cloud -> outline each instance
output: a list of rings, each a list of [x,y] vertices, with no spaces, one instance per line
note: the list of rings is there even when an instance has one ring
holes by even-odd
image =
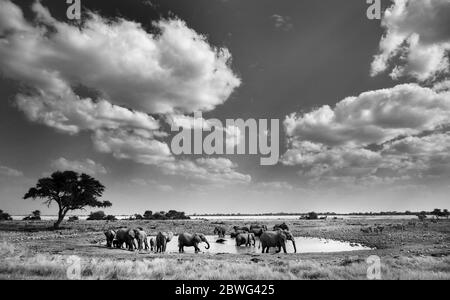
[[[94,146],[99,152],[112,154],[115,158],[122,159],[129,159],[141,164],[154,165],[168,161],[173,161],[174,159],[167,144],[154,139],[150,133],[144,131],[142,132],[120,129],[111,131],[97,130],[92,137]]]
[[[80,160],[68,160],[62,157],[55,160],[51,162],[51,168],[55,171],[66,171],[68,170],[91,175],[98,175],[107,174],[106,168],[100,164],[90,159]]]
[[[19,177],[23,176],[23,173],[21,171],[5,166],[0,165],[0,176],[11,177]]]
[[[199,158],[194,161],[186,160],[165,163],[162,165],[162,169],[165,174],[172,175],[179,175],[189,179],[208,183],[221,185],[228,184],[246,184],[251,182],[251,176],[249,175],[243,174],[236,171],[237,165],[228,159],[224,158]]]
[[[289,31],[293,29],[293,25],[289,16],[283,16],[276,14],[275,14],[271,16],[271,18],[274,23],[275,28],[285,31]]]
[[[450,124],[450,95],[449,91],[439,92],[413,84],[403,84],[392,88],[366,92],[356,97],[350,97],[338,102],[334,108],[324,106],[305,114],[292,114],[286,117],[284,123],[287,134],[291,138],[319,143],[329,146],[348,146],[352,147],[373,144],[380,144],[402,135],[414,135],[426,130],[432,130],[439,126]]]
[[[289,147],[281,160],[284,165],[297,167],[299,176],[307,182],[334,185],[352,185],[387,184],[399,181],[421,181],[433,176],[445,178],[450,176],[450,134],[447,129],[450,122],[450,93],[443,83],[434,88],[424,88],[414,84],[399,85],[393,88],[367,92],[357,97],[351,97],[338,102],[334,108],[324,106],[304,114],[293,114],[287,117],[284,124],[289,141]]]
[[[4,20],[0,24],[0,32],[3,36],[0,46],[1,66],[7,76],[17,80],[25,81],[36,88],[51,89],[59,89],[59,84],[74,85],[82,85],[96,90],[111,103],[150,113],[192,112],[199,110],[210,110],[226,101],[235,88],[240,85],[240,80],[229,67],[231,56],[228,50],[224,48],[219,49],[209,45],[205,37],[188,28],[184,22],[178,19],[161,20],[152,24],[160,34],[147,33],[138,23],[122,19],[106,20],[94,13],[84,22],[81,28],[55,20],[46,8],[37,1],[32,8],[38,21],[34,27],[25,20],[20,10],[9,1],[3,0],[0,3]]]
[[[389,69],[392,69],[390,76],[394,78],[398,78],[402,76],[410,76],[422,81],[433,79],[438,75],[443,73],[448,74],[449,70],[450,72],[448,55],[450,50],[450,0],[393,0],[394,4],[386,10],[382,20],[382,25],[385,30],[385,34],[380,41],[379,52],[375,57],[371,67],[371,71],[372,75],[376,75]]]
[[[94,13],[79,26],[61,22],[52,17],[47,8],[36,2],[31,6],[35,21],[27,21],[19,7],[7,0],[0,0],[0,70],[4,76],[20,82],[24,88],[16,97],[15,105],[32,121],[44,124],[64,133],[76,134],[82,131],[90,131],[95,149],[103,153],[109,153],[119,159],[128,159],[142,164],[155,165],[171,170],[185,168],[196,174],[203,174],[206,178],[210,173],[225,180],[239,180],[239,175],[228,165],[222,170],[211,170],[209,165],[201,161],[176,161],[164,139],[169,135],[162,131],[158,117],[149,114],[170,114],[177,115],[199,111],[208,111],[225,102],[241,81],[230,68],[231,55],[227,49],[212,47],[204,36],[187,27],[186,23],[178,19],[166,19],[152,23],[156,33],[146,32],[139,23],[123,19],[107,20]],[[97,98],[84,97],[76,93],[75,87],[82,87],[95,91]],[[85,168],[90,163],[80,162],[57,161],[58,165]]]

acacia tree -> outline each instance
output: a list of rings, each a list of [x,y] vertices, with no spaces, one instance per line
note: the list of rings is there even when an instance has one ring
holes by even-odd
[[[108,201],[100,201],[98,200],[103,194],[105,187],[97,180],[90,176],[85,174],[80,174],[72,171],[58,172],[53,173],[50,177],[39,179],[37,184],[25,194],[24,199],[37,198],[46,199],[44,203],[49,207],[54,201],[58,206],[58,219],[54,224],[54,228],[57,229],[63,220],[68,211],[84,209],[86,207],[110,207],[112,204]]]

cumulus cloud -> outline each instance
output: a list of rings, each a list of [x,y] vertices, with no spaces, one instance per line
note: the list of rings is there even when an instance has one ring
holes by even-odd
[[[15,105],[32,121],[41,123],[65,133],[76,134],[82,131],[90,131],[95,149],[103,153],[108,153],[119,159],[129,159],[141,164],[158,165],[168,173],[175,169],[186,170],[207,179],[211,174],[224,180],[245,180],[249,178],[234,171],[235,166],[224,165],[216,168],[202,161],[176,161],[164,139],[169,135],[162,131],[160,121],[149,114],[166,114],[177,115],[199,111],[208,111],[225,102],[241,81],[230,68],[231,55],[227,49],[211,46],[204,36],[187,27],[186,23],[178,19],[167,19],[152,23],[156,33],[146,32],[139,23],[123,19],[107,20],[94,13],[79,26],[61,22],[52,17],[47,8],[36,2],[32,5],[33,22],[26,20],[21,9],[10,1],[0,0],[0,70],[3,76],[20,82],[25,89],[16,97]],[[88,162],[72,162],[61,159],[55,162],[55,166],[82,170],[99,167]],[[83,97],[77,94],[75,87],[82,87],[96,91],[97,98]]]
[[[162,20],[153,24],[160,33],[154,34],[146,32],[140,24],[122,19],[111,21],[92,13],[81,28],[55,20],[46,8],[37,2],[32,6],[38,22],[33,26],[25,20],[20,9],[9,1],[1,0],[2,22],[0,26],[0,33],[4,36],[0,44],[1,64],[6,75],[14,79],[26,81],[41,89],[44,84],[46,89],[57,88],[62,83],[73,85],[82,85],[96,90],[113,104],[122,105],[148,113],[191,112],[201,110],[210,110],[226,101],[235,88],[240,85],[240,80],[229,67],[231,56],[227,49],[218,49],[209,45],[205,37],[188,28],[184,22],[178,19]]]
[[[448,91],[438,92],[432,89],[422,87],[416,84],[404,84],[392,88],[366,92],[356,97],[349,97],[337,103],[335,107],[324,106],[305,114],[292,114],[285,118],[284,124],[289,137],[323,144],[329,146],[360,146],[383,143],[401,135],[414,135],[426,130],[432,130],[441,125],[450,124],[450,95]]]
[[[291,145],[281,159],[284,165],[299,167],[298,175],[312,182],[368,185],[369,182],[382,184],[399,180],[425,179],[429,176],[450,176],[449,159],[450,134],[446,129],[450,123],[450,92],[444,88],[424,88],[414,84],[405,84],[389,89],[367,92],[355,97],[344,99],[333,108],[325,106],[301,115],[297,114],[288,116],[284,124]]]
[[[69,160],[62,157],[55,160],[51,162],[51,168],[56,171],[66,171],[68,170],[91,175],[97,175],[106,174],[107,172],[106,168],[100,164],[90,159],[80,160]]]
[[[23,176],[23,173],[20,171],[6,166],[0,165],[0,176],[13,177],[19,177]]]
[[[99,130],[95,132],[92,138],[95,147],[99,152],[112,154],[115,157],[119,159],[130,159],[136,162],[149,165],[153,165],[168,161],[173,161],[174,159],[167,144],[154,139],[148,132],[131,131],[122,129],[110,131]]]
[[[380,41],[379,52],[375,57],[371,67],[371,71],[372,75],[376,75],[389,69],[392,69],[390,76],[396,78],[403,76],[410,76],[422,81],[433,79],[438,75],[442,73],[448,74],[449,70],[449,60],[448,56],[450,49],[450,0],[393,0],[394,4],[386,10],[382,20],[382,25],[385,30],[385,34]]]

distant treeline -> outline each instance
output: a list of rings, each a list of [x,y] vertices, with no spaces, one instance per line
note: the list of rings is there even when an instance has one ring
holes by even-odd
[[[146,210],[143,215],[139,214],[134,214],[127,219],[132,220],[179,220],[190,219],[190,217],[186,216],[185,212],[181,212],[174,210],[169,210],[168,212],[162,211],[153,213],[151,210]],[[114,221],[118,219],[115,216],[109,215],[108,216],[102,211],[98,211],[96,212],[92,212],[86,220],[105,220]]]
[[[208,214],[194,214],[191,216],[207,216],[211,217],[228,216],[234,217],[237,216],[241,216],[245,217],[250,216],[305,216],[309,215],[313,213],[318,215],[327,216],[387,216],[410,215],[434,215],[443,216],[448,215],[448,210],[436,209],[432,211],[421,211],[416,212],[408,211],[400,212],[396,211],[376,212],[362,212],[342,213],[328,212],[324,212],[292,213],[287,213],[283,212],[275,213],[246,214],[238,213],[232,213],[226,214],[222,213]]]

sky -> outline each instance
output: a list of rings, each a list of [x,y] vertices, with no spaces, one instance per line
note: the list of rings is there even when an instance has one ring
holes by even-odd
[[[81,20],[68,20],[66,1],[0,1],[0,209],[13,214],[26,214],[38,208],[45,214],[56,214],[56,206],[44,207],[41,200],[22,200],[23,196],[37,181],[55,171],[72,170],[94,176],[107,187],[103,198],[114,205],[104,211],[110,214],[130,214],[174,209],[192,213],[332,212],[429,210],[448,207],[450,187],[450,66],[450,0],[382,0],[382,19],[370,20],[366,13],[369,6],[365,0],[195,0],[189,1],[157,0],[81,0]],[[272,119],[279,120],[280,156],[277,165],[261,166],[259,155],[175,155],[171,148],[171,125],[192,129],[196,112],[201,112],[204,119]],[[248,143],[248,137],[225,126],[220,129],[227,139],[237,136],[237,143]]]

